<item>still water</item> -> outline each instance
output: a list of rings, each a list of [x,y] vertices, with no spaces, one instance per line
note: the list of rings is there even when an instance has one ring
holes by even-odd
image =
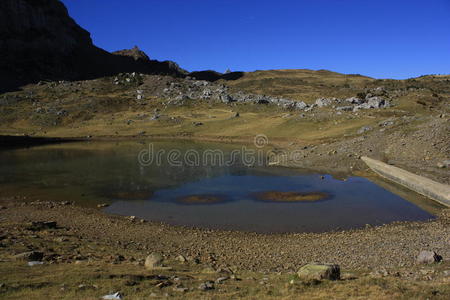
[[[249,166],[248,157],[244,159],[243,146],[189,142],[103,142],[62,144],[4,151],[0,152],[0,196],[22,195],[34,199],[76,201],[79,205],[94,206],[99,203],[110,203],[105,212],[123,215],[132,215],[150,220],[172,224],[215,229],[240,230],[262,232],[318,232],[363,227],[367,224],[377,225],[398,221],[417,221],[433,219],[433,211],[425,208],[434,206],[420,196],[403,190],[401,196],[386,189],[387,182],[382,187],[363,177],[341,176],[337,178],[330,175],[303,170],[266,166],[258,149],[247,149],[255,158]],[[215,150],[215,156],[204,157],[204,152]]]

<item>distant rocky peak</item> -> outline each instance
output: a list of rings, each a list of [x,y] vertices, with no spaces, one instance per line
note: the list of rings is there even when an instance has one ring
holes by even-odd
[[[146,53],[141,50],[140,50],[138,46],[135,46],[131,49],[126,49],[113,52],[111,53],[115,55],[116,55],[132,57],[135,61],[149,61],[150,59]]]

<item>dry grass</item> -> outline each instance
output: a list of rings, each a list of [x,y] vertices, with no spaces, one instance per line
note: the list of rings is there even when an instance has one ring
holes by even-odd
[[[301,69],[297,70],[277,70],[259,71],[247,73],[238,80],[227,83],[237,90],[242,90],[253,93],[271,95],[301,100],[308,102],[313,102],[316,98],[323,97],[347,97],[355,95],[353,89],[357,88],[361,89],[374,80],[372,78],[359,75],[347,75],[324,70],[315,71]]]
[[[355,96],[369,88],[383,87],[389,90],[411,90],[411,95],[407,96],[412,100],[419,95],[426,95],[431,96],[432,94],[443,95],[448,98],[450,91],[450,75],[430,75],[404,80],[376,79],[356,74],[344,74],[323,70],[317,71],[300,69],[298,70],[272,70],[251,72],[247,73],[241,78],[237,80],[226,82],[236,90],[243,90],[250,93],[262,94],[295,99],[302,100],[309,103],[320,97],[338,97],[338,98]]]
[[[98,299],[104,295],[119,291],[123,294],[125,299],[143,299],[168,297],[178,299],[235,299],[239,298],[252,299],[406,299],[447,299],[450,294],[450,287],[446,281],[439,282],[411,281],[390,276],[383,278],[364,276],[354,280],[326,281],[315,285],[301,283],[295,275],[283,274],[268,274],[245,272],[239,274],[240,281],[228,280],[221,284],[216,284],[214,290],[208,291],[198,291],[199,284],[208,280],[213,280],[220,275],[211,274],[196,268],[189,268],[179,265],[172,271],[147,271],[142,267],[126,263],[118,264],[91,263],[46,265],[29,267],[21,263],[1,263],[0,281],[5,285],[0,289],[0,298],[6,299]],[[183,286],[190,289],[186,292],[174,291],[175,283],[161,288],[156,285],[163,281],[158,279],[157,275],[184,277]]]

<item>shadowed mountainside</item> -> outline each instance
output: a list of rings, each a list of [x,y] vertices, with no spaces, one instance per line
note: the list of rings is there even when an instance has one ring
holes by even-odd
[[[155,60],[145,59],[136,59],[122,51],[112,54],[93,45],[89,32],[80,27],[68,14],[66,7],[59,0],[1,0],[0,5],[0,63],[0,91],[7,91],[29,83],[33,83],[43,80],[70,80],[91,79],[124,72],[138,72],[148,74],[162,74],[183,77],[187,72],[179,67],[176,63],[169,61],[160,62]],[[139,51],[137,48],[128,51]]]

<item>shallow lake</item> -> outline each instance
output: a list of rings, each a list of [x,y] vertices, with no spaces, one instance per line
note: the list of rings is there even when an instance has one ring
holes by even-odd
[[[350,176],[336,176],[304,170],[267,166],[265,159],[267,154],[260,149],[234,145],[188,142],[112,142],[72,143],[11,150],[0,152],[0,196],[25,196],[29,199],[76,201],[80,205],[93,206],[105,202],[111,205],[104,210],[110,213],[135,216],[157,222],[214,229],[240,230],[262,232],[318,232],[363,227],[367,224],[379,225],[396,221],[419,221],[431,219],[440,206],[421,196],[378,179],[381,186],[366,178]]]

